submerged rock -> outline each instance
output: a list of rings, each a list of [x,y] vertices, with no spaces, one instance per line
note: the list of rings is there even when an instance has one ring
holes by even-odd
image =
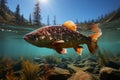
[[[118,70],[111,68],[107,67],[103,67],[100,71],[100,80],[120,80],[120,70]]]
[[[51,75],[49,78],[49,80],[66,80],[72,75],[68,75],[58,74],[56,75]]]
[[[60,62],[62,63],[58,64],[58,67],[65,69],[69,68],[68,67],[67,63],[65,62]]]
[[[120,59],[112,60],[112,59],[108,61],[106,66],[111,67],[117,69],[119,69],[120,67]]]
[[[68,65],[69,68],[75,72],[68,80],[97,80],[92,74],[88,74],[90,73],[84,71],[80,68],[73,65]]]
[[[33,59],[35,60],[34,61],[38,63],[38,64],[45,63],[45,60],[41,58],[37,57]]]
[[[97,63],[96,59],[92,58],[87,59],[85,61],[85,59],[80,62],[77,64],[75,64],[75,66],[79,67],[80,69],[94,74],[99,74],[99,71],[102,66]]]
[[[71,73],[66,69],[64,69],[57,67],[55,67],[53,73],[58,74],[65,74],[66,75]]]
[[[44,65],[42,65],[41,68],[40,74],[41,78],[42,76],[46,78],[43,80],[67,80],[71,75],[69,71],[70,70],[60,68],[58,67],[52,66],[48,64]]]
[[[19,62],[14,65],[12,65],[13,70],[16,72],[16,71],[20,71],[22,68],[22,62]]]
[[[69,71],[68,70],[57,67],[55,67],[51,74],[50,73],[49,80],[67,80],[71,75]]]
[[[67,80],[97,80],[95,77],[88,73],[81,70],[80,70],[74,74],[72,74],[74,75]]]

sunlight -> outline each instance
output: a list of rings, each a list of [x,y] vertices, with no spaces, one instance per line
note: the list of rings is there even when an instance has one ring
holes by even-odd
[[[38,0],[42,3],[47,3],[49,1],[47,0]]]

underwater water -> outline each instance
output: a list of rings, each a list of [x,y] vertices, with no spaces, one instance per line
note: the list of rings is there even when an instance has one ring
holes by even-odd
[[[105,29],[107,28],[102,29],[102,35],[98,40],[98,44],[99,48],[96,52],[95,56],[90,54],[90,53],[87,48],[86,44],[82,45],[84,48],[83,52],[81,56],[77,55],[73,48],[71,48],[67,49],[67,54],[62,55],[57,53],[55,50],[46,48],[37,47],[26,42],[23,38],[24,35],[34,30],[35,30],[35,28],[31,28],[19,26],[3,25],[1,25],[0,28],[0,80],[81,80],[119,80],[120,78],[120,48],[119,50],[120,44],[120,39],[119,34],[120,36],[120,30],[118,27],[113,29]],[[91,32],[87,31],[81,31],[82,34],[87,35],[91,34]],[[85,76],[87,77],[84,79],[84,75]]]
[[[38,47],[35,46],[30,44],[23,39],[23,37],[26,33],[30,32],[35,29],[20,27],[22,26],[12,26],[12,29],[10,25],[3,25],[1,26],[0,27],[0,55],[5,56],[18,57],[20,56],[31,57],[44,56],[49,55],[56,54],[58,53],[54,50],[46,48],[42,48]],[[102,52],[102,50],[109,51],[115,55],[120,55],[120,48],[119,50],[120,44],[120,29],[103,29],[102,32],[102,36],[99,38],[98,43],[99,48]],[[71,48],[67,49],[67,55],[72,54],[76,54],[76,52],[72,49],[74,48]],[[86,55],[90,55],[86,45],[82,45],[84,46],[83,56],[84,54]],[[28,30],[25,30],[26,29]]]

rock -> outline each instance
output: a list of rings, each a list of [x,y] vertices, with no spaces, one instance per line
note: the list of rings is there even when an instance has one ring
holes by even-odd
[[[69,67],[68,68],[73,71],[76,72],[82,69],[78,67],[77,67],[72,64],[67,66]]]
[[[93,72],[95,68],[94,66],[94,68],[89,66],[86,66],[82,68],[82,70],[92,73],[93,73]]]
[[[49,76],[49,80],[67,80],[71,75],[58,74],[57,75],[53,75]]]
[[[88,60],[84,62],[85,66],[96,67],[96,65],[99,65],[95,62],[93,62],[89,60]]]
[[[76,61],[81,61],[82,60],[81,56],[78,56],[76,59]]]
[[[82,64],[75,64],[75,66],[80,67],[85,67],[85,64],[81,63]]]
[[[44,59],[37,57],[33,59],[35,60],[34,61],[38,63],[39,64],[44,63],[46,61]]]
[[[88,73],[83,71],[82,68],[77,67],[73,65],[68,65],[68,67],[74,71],[75,72],[77,72],[73,74],[68,80],[97,80],[94,76]]]
[[[69,68],[68,67],[66,62],[60,62],[62,63],[58,64],[58,67],[65,69]]]
[[[75,66],[76,66],[83,70],[91,73],[96,73],[94,74],[99,73],[99,71],[100,67],[97,65],[99,64],[94,61],[92,62],[91,60],[87,60],[85,61],[84,62],[84,63],[75,64]]]
[[[100,80],[120,80],[120,70],[118,70],[111,68],[107,67],[103,67],[100,71]]]
[[[87,59],[90,60],[92,62],[97,62],[98,58],[95,56],[91,57]]]
[[[73,58],[72,60],[69,56],[68,58],[63,58],[62,57],[61,62],[65,62],[65,63],[69,64],[74,61],[73,60]]]
[[[97,65],[96,66],[94,69],[93,74],[99,74],[100,68],[103,66]]]
[[[57,67],[55,67],[53,72],[56,74],[65,74],[66,75],[71,73],[66,69],[64,69]]]
[[[19,62],[13,65],[12,66],[13,70],[16,71],[20,71],[22,68],[22,62]]]
[[[78,71],[74,74],[72,74],[74,75],[67,80],[97,80],[95,77],[88,73],[81,70]]]
[[[108,61],[106,66],[109,67],[116,68],[114,69],[119,69],[120,67],[120,60],[110,60]]]
[[[69,71],[70,70],[60,68],[58,67],[52,66],[48,64],[44,64],[46,65],[41,65],[41,66],[40,70],[41,68],[40,72],[40,76],[46,78],[44,80],[67,80],[71,75]],[[44,79],[40,79],[42,80]]]
[[[68,70],[57,67],[55,67],[52,73],[49,77],[49,80],[67,80],[71,75],[69,71]]]

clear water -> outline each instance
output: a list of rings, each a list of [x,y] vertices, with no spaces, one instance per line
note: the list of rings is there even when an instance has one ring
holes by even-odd
[[[51,49],[46,48],[42,48],[34,46],[28,43],[23,39],[22,38],[25,34],[33,30],[34,29],[21,27],[12,26],[12,27],[8,25],[7,27],[5,26],[0,26],[0,55],[5,56],[17,57],[21,56],[30,57],[37,57],[41,56],[52,55],[52,54],[57,55],[57,52]],[[100,50],[102,50],[109,51],[115,55],[120,55],[120,30],[118,29],[106,29],[101,31],[103,31],[103,33],[99,40],[98,39],[98,43]],[[66,50],[68,50],[68,51],[67,55],[76,54],[76,52],[71,48],[70,48]],[[86,45],[83,45],[85,49],[84,48],[83,55],[88,54],[86,55],[90,55]],[[27,31],[25,30],[26,28],[27,30]]]

